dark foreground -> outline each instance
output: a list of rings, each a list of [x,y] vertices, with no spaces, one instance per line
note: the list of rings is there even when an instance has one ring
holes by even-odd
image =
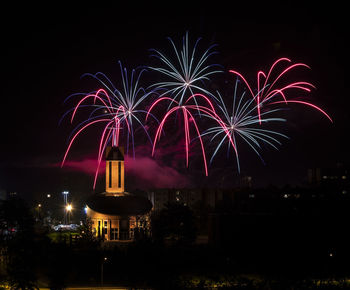
[[[328,202],[320,214],[307,212],[303,213],[287,212],[286,208],[279,206],[280,212],[272,214],[261,214],[256,211],[246,214],[224,211],[211,214],[206,222],[212,230],[209,234],[209,242],[202,244],[195,243],[194,224],[190,219],[181,221],[180,226],[169,227],[175,221],[168,216],[154,217],[152,236],[145,237],[129,244],[108,243],[97,240],[86,225],[82,226],[72,239],[72,233],[51,233],[43,224],[35,221],[18,199],[11,204],[9,200],[2,209],[0,288],[9,285],[14,289],[32,289],[36,287],[55,289],[61,289],[69,287],[107,287],[119,286],[111,289],[192,289],[210,289],[214,288],[227,289],[348,289],[350,284],[350,253],[348,227],[349,216],[346,202],[342,202],[344,209],[330,210],[332,204]],[[176,211],[189,210],[176,206]],[[12,235],[9,231],[12,227],[16,229]],[[186,216],[184,214],[172,216]]]

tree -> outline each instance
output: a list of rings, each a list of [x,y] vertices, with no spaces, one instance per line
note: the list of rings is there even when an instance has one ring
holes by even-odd
[[[89,247],[90,246],[97,247],[99,244],[99,242],[93,230],[92,221],[89,217],[85,217],[87,218],[83,221],[83,223],[79,228],[79,237],[78,242],[80,246],[85,246]]]
[[[193,212],[189,207],[177,202],[171,203],[170,202],[166,204],[166,207],[159,212],[152,215],[151,219],[152,229],[152,235],[154,239],[159,242],[164,242],[166,239],[176,244],[184,244],[188,245],[194,242],[196,238],[196,233],[195,220]]]
[[[1,242],[2,246],[5,250],[6,262],[5,268],[6,274],[6,279],[12,289],[37,289],[36,283],[37,279],[35,270],[36,268],[36,248],[34,226],[34,219],[24,200],[18,197],[12,197],[1,204],[0,210]]]

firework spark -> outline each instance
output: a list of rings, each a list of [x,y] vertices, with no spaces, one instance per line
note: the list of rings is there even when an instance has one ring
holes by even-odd
[[[72,145],[79,135],[92,125],[99,123],[104,123],[99,143],[99,148],[97,161],[98,163],[95,176],[94,187],[95,188],[99,167],[101,163],[104,150],[109,142],[114,146],[120,145],[120,135],[122,130],[126,134],[125,146],[128,154],[129,147],[131,147],[133,157],[135,157],[134,137],[135,126],[141,127],[152,145],[152,141],[146,127],[141,121],[139,115],[144,114],[148,116],[147,111],[139,108],[141,104],[146,98],[150,96],[151,92],[147,92],[141,87],[139,87],[140,78],[144,70],[137,73],[133,69],[129,79],[126,68],[123,69],[120,61],[119,63],[121,72],[122,88],[120,91],[106,75],[100,72],[93,74],[88,73],[83,75],[92,77],[105,87],[94,92],[86,94],[79,93],[71,96],[82,96],[78,103],[64,115],[65,117],[68,113],[72,113],[71,118],[71,124],[77,113],[78,109],[88,108],[91,112],[89,118],[77,125],[72,134],[61,165],[63,166]],[[92,104],[85,105],[88,101],[92,101]]]
[[[287,58],[280,58],[274,62],[270,68],[267,74],[262,71],[258,71],[257,76],[257,89],[254,94],[252,87],[244,77],[243,75],[238,72],[234,70],[228,71],[237,75],[243,80],[247,87],[252,97],[256,100],[257,106],[256,108],[257,110],[260,123],[261,125],[261,109],[263,102],[265,104],[273,98],[277,96],[281,96],[286,104],[287,103],[287,99],[286,95],[287,91],[296,90],[294,89],[310,92],[312,88],[315,88],[311,83],[303,81],[293,82],[289,83],[286,85],[280,85],[280,80],[285,77],[288,72],[298,67],[305,67],[309,69],[311,68],[303,63],[298,63],[292,64],[283,69],[282,72],[275,73],[277,65],[283,62],[291,63],[291,60]],[[277,75],[274,79],[271,77]]]
[[[256,101],[259,95],[256,95],[252,98],[247,98],[244,91],[238,98],[238,87],[239,81],[237,78],[235,85],[232,104],[232,110],[229,110],[218,91],[218,107],[223,117],[218,121],[216,116],[204,114],[205,116],[215,120],[219,125],[211,127],[204,132],[201,136],[211,135],[211,142],[214,142],[215,138],[219,140],[210,160],[210,164],[222,146],[227,143],[228,148],[227,149],[229,153],[232,145],[234,145],[234,150],[236,158],[238,171],[240,171],[240,162],[239,160],[237,138],[243,140],[259,157],[263,161],[259,151],[261,148],[261,143],[263,143],[273,147],[274,149],[278,149],[277,146],[281,144],[276,137],[281,137],[288,138],[287,136],[275,131],[262,128],[261,124],[265,124],[273,122],[283,122],[286,120],[281,118],[269,117],[272,114],[278,111],[279,109],[270,110],[260,114],[260,116],[256,113],[258,105]],[[265,98],[259,105],[263,104],[266,100]]]
[[[190,131],[190,124],[192,123],[196,133],[196,138],[198,138],[200,143],[203,160],[204,168],[206,176],[208,176],[208,170],[205,150],[204,145],[199,128],[196,121],[194,117],[193,111],[200,112],[204,115],[209,116],[219,124],[223,127],[223,122],[216,112],[213,104],[209,98],[202,94],[194,94],[185,100],[182,105],[174,99],[167,97],[162,97],[155,101],[149,109],[148,113],[150,113],[153,108],[161,102],[168,101],[175,105],[165,113],[164,117],[161,120],[157,129],[154,139],[152,152],[152,156],[154,156],[157,142],[159,141],[163,130],[164,125],[171,115],[178,112],[182,113],[183,118],[185,141],[186,167],[188,167],[189,163],[189,153],[191,140]],[[196,98],[204,101],[205,105],[200,105],[196,102],[195,104],[191,104],[190,101],[194,101]],[[231,142],[234,148],[235,146],[232,141],[230,136],[228,138]],[[223,131],[227,131],[224,127]]]
[[[212,94],[202,87],[205,82],[210,80],[209,77],[214,74],[222,72],[222,70],[216,69],[220,65],[214,64],[207,64],[209,58],[217,52],[211,50],[216,46],[214,45],[210,46],[202,55],[198,55],[197,49],[200,39],[198,39],[191,50],[188,37],[188,32],[187,34],[183,37],[182,48],[183,49],[179,50],[172,39],[168,38],[174,51],[177,60],[174,63],[166,56],[158,50],[151,50],[156,54],[152,55],[156,57],[164,64],[164,67],[148,67],[152,70],[156,71],[169,78],[169,81],[159,82],[152,85],[152,87],[162,91],[159,97],[167,96],[170,97],[181,106],[183,103],[184,99],[196,93],[203,93],[210,96]]]

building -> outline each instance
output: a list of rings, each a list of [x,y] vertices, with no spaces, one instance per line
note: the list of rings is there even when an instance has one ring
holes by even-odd
[[[8,199],[7,198],[7,194],[5,190],[1,189],[0,190],[0,201]]]
[[[168,203],[180,203],[186,205],[192,209],[196,209],[200,206],[208,208],[215,208],[218,202],[223,199],[223,190],[219,189],[199,188],[164,188],[160,189],[153,189],[148,191],[148,198],[152,201],[153,205],[153,210],[157,212],[165,208]]]
[[[148,232],[150,224],[149,214],[153,206],[151,202],[146,197],[130,193],[125,191],[125,184],[124,155],[123,148],[114,146],[106,148],[106,179],[105,192],[91,196],[87,201],[87,217],[91,219],[93,229],[97,237],[101,237],[104,241],[119,241],[130,242],[137,238],[137,235],[142,235]]]
[[[332,167],[324,168],[313,168],[308,170],[308,182],[310,186],[317,187],[325,189],[334,196],[348,196],[350,191],[350,182],[349,169],[344,165],[339,163]]]

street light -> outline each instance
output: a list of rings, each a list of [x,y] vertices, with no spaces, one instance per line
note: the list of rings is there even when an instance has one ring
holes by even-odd
[[[66,207],[66,216],[68,213],[68,223],[70,223],[70,214],[73,208],[71,204],[67,204]]]
[[[103,279],[104,278],[103,275],[104,277],[103,273],[104,274],[103,270],[103,266],[104,262],[105,262],[109,259],[106,257],[104,257],[101,263],[101,287],[103,287],[103,281],[104,283]]]
[[[41,218],[41,207],[42,207],[41,203],[39,203],[36,208],[38,216],[37,217],[38,220],[42,219]]]

